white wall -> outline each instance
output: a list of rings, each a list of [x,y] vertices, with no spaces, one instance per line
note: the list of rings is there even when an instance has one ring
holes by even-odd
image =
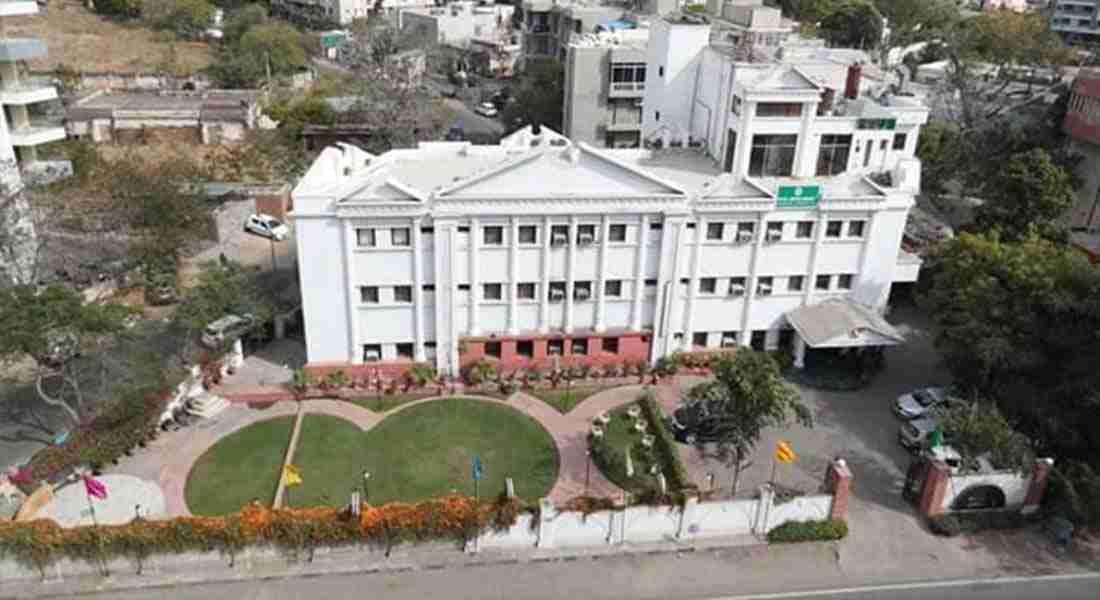
[[[650,37],[647,49],[647,67],[645,92],[643,98],[642,137],[646,138],[654,134],[662,127],[669,127],[679,131],[685,136],[690,135],[692,123],[691,110],[694,103],[698,66],[702,60],[702,51],[709,43],[710,27],[699,25],[673,25],[662,19],[656,19],[650,28]],[[659,111],[661,119],[656,119]]]
[[[997,472],[995,473],[951,476],[948,480],[945,490],[942,507],[944,511],[950,511],[952,504],[956,498],[970,488],[978,486],[993,486],[999,488],[1005,495],[1005,508],[1017,508],[1023,505],[1031,480],[1031,476],[1022,476],[1015,472]]]
[[[339,362],[350,362],[348,334],[351,330],[348,314],[347,296],[349,291],[343,257],[343,222],[336,219],[296,219],[295,226],[298,257],[298,264],[310,266],[300,270],[300,279],[303,311],[306,321],[306,340],[307,354],[311,363]]]

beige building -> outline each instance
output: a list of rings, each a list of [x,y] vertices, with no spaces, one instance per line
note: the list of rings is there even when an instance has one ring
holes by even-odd
[[[259,102],[262,92],[254,90],[213,90],[200,92],[148,93],[113,93],[101,90],[77,100],[66,110],[66,129],[69,136],[90,139],[96,143],[105,142],[141,143],[156,140],[168,140],[192,144],[217,144],[240,142],[248,130],[271,124],[261,114]]]

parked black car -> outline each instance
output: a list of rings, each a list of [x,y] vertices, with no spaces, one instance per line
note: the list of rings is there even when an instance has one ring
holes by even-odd
[[[718,422],[717,418],[712,418],[713,412],[706,401],[700,400],[683,405],[675,410],[672,416],[667,419],[667,425],[676,440],[681,443],[692,444],[703,442],[713,442],[717,440],[718,436],[717,426]]]

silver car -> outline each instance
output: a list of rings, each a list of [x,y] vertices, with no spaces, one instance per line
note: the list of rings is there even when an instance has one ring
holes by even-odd
[[[950,402],[949,389],[942,387],[927,387],[902,395],[897,398],[893,408],[896,415],[906,420],[918,418],[941,406]]]

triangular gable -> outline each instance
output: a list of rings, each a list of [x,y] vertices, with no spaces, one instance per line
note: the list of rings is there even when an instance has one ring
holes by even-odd
[[[779,66],[746,86],[749,91],[761,91],[778,90],[789,91],[796,90],[813,91],[820,90],[821,86],[796,68],[788,66]]]
[[[703,199],[717,197],[750,198],[757,197],[774,199],[775,194],[759,184],[746,177],[737,177],[728,173],[724,173],[711,179],[704,187],[704,191],[698,198]]]
[[[609,197],[663,195],[686,195],[681,188],[640,168],[608,156],[584,144],[574,146],[554,147],[538,150],[498,167],[458,182],[438,192],[439,198],[472,197],[541,197],[574,196]],[[570,152],[577,152],[575,162],[571,159]]]

